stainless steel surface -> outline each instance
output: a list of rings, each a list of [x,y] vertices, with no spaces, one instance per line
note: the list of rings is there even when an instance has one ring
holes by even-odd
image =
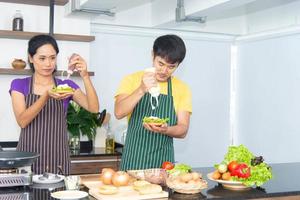
[[[4,194],[0,194],[0,199],[3,200],[28,200],[30,199],[29,195],[30,196],[28,192],[24,192],[22,193],[12,193]]]
[[[39,154],[30,152],[12,151],[0,151],[0,169],[17,168],[25,166],[30,166],[39,156]]]
[[[32,184],[32,177],[31,166],[27,166],[27,167],[20,168],[15,171],[14,173],[10,172],[6,173],[1,173],[0,176],[0,188],[3,187],[23,186]]]

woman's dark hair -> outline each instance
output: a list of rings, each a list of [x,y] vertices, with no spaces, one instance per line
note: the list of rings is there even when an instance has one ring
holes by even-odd
[[[154,57],[159,56],[166,60],[169,63],[173,64],[177,62],[180,64],[183,60],[185,57],[186,52],[186,48],[184,43],[182,39],[179,36],[175,35],[164,35],[159,37],[154,41],[153,50]]]
[[[59,49],[56,41],[52,36],[48,35],[36,35],[29,40],[28,45],[28,53],[32,58],[36,53],[38,48],[39,48],[44,45],[48,44],[52,45],[56,52],[57,55],[59,53]],[[32,71],[34,72],[35,71],[34,68],[33,63],[30,62],[28,58],[28,62]]]

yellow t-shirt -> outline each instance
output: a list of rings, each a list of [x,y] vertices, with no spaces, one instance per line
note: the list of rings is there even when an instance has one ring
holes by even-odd
[[[172,77],[172,93],[174,102],[175,112],[182,111],[187,111],[191,113],[192,113],[192,99],[191,92],[188,86],[183,82],[177,78],[173,76]],[[139,87],[139,86],[141,82],[144,71],[140,71],[135,73],[134,73],[127,76],[123,78],[117,91],[115,97],[116,97],[121,94],[130,94]],[[158,82],[160,87],[160,93],[162,94],[166,94],[167,96],[168,82]]]

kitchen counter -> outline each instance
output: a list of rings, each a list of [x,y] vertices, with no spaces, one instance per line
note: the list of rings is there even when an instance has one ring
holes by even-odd
[[[81,147],[80,152],[77,152],[71,151],[71,169],[70,173],[73,175],[80,174],[96,174],[100,173],[103,168],[111,168],[117,170],[119,169],[119,163],[120,165],[122,147],[118,147],[113,151],[108,151],[104,149],[106,148],[93,148],[89,150],[85,150]]]
[[[115,143],[115,147],[116,147],[114,152],[109,152],[105,151],[105,148],[99,147],[92,147],[88,146],[91,144],[87,141],[81,141],[81,146],[80,150],[76,151],[71,151],[71,155],[70,153],[71,158],[85,156],[87,157],[92,156],[120,156],[122,155],[122,151],[123,145],[118,143]],[[10,150],[15,150],[16,147],[18,143],[17,141],[12,141],[14,142],[0,142],[0,146],[5,149]]]
[[[122,154],[122,148],[120,147],[115,148],[115,151],[111,152],[106,151],[105,148],[99,147],[100,148],[95,147],[91,150],[87,151],[81,151],[83,150],[76,152],[78,151],[71,151],[71,155],[70,153],[71,158],[80,157],[85,156],[83,157],[96,156],[121,156]]]
[[[197,168],[193,170],[203,173],[204,179],[208,180],[208,188],[202,191],[201,193],[193,195],[187,195],[176,193],[172,193],[170,190],[170,195],[169,200],[179,200],[216,199],[248,199],[269,198],[282,197],[282,199],[290,199],[294,196],[297,196],[292,199],[300,199],[300,182],[297,180],[300,180],[300,175],[299,171],[300,167],[300,163],[286,163],[282,164],[275,164],[271,165],[273,169],[273,179],[268,182],[260,188],[253,188],[249,190],[245,191],[232,191],[224,189],[221,185],[219,185],[215,182],[211,181],[206,178],[206,174],[214,170],[211,168]],[[62,183],[54,184],[51,186],[45,186],[45,189],[39,187],[42,186],[35,185],[28,187],[23,187],[1,188],[0,191],[0,199],[24,199],[22,198],[14,198],[18,195],[22,195],[29,198],[23,198],[25,199],[42,200],[51,199],[50,194],[49,187],[55,191],[64,189],[63,181]],[[94,200],[94,197],[88,197],[84,199],[90,200]],[[83,188],[80,189],[87,191],[87,188]]]

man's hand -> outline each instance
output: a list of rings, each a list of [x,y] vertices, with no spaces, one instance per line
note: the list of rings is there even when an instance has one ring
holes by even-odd
[[[144,128],[145,128],[150,131],[158,133],[164,134],[166,133],[168,129],[168,125],[167,123],[159,125],[148,123],[143,123]]]
[[[145,72],[142,78],[142,81],[140,86],[145,93],[149,91],[150,88],[158,86],[157,85],[157,81],[155,77],[155,73],[151,72]]]

